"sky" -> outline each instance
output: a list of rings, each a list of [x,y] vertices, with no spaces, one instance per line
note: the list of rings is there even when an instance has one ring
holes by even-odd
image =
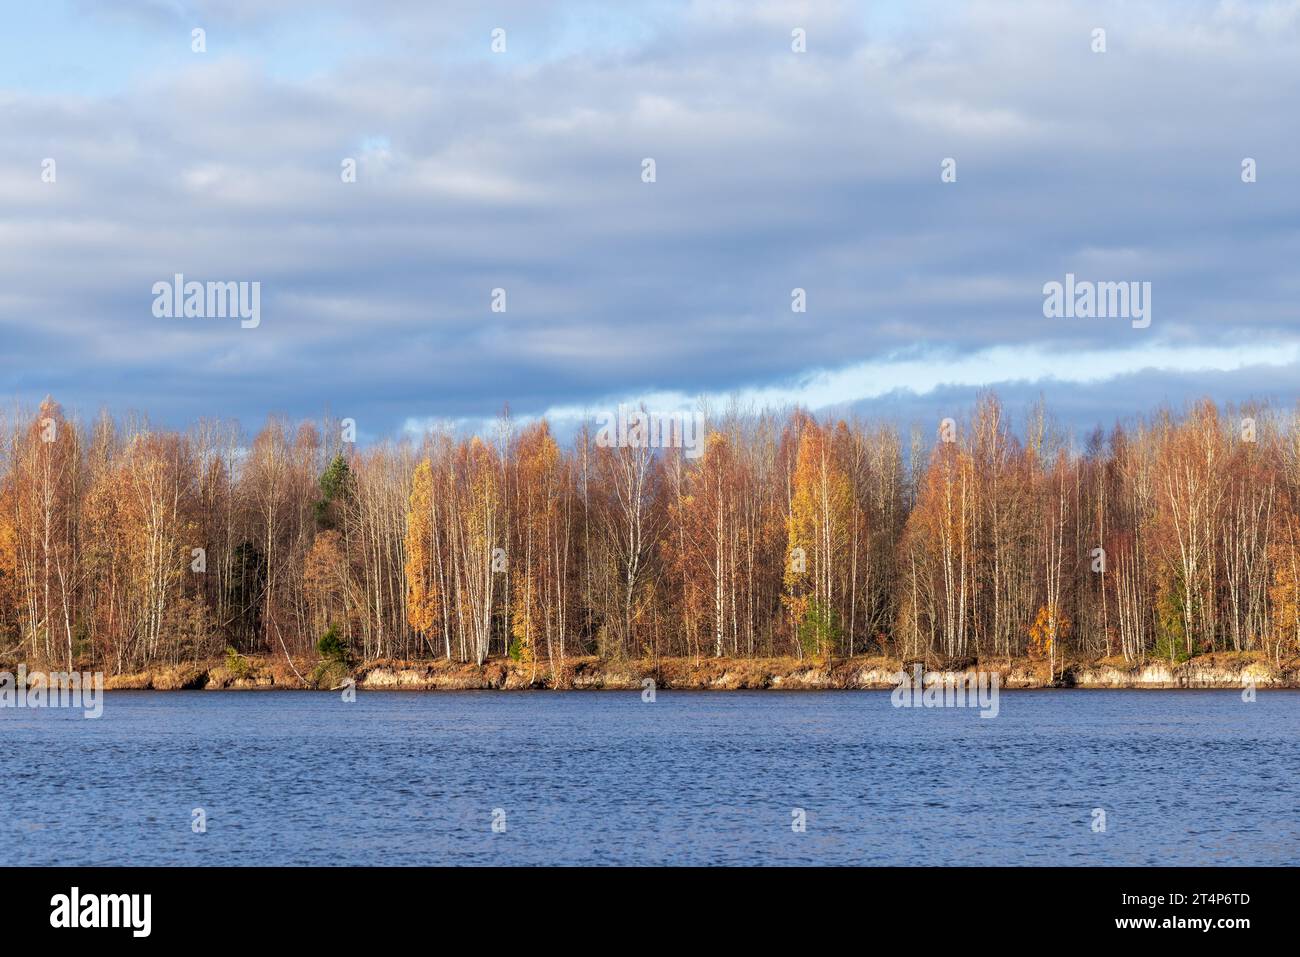
[[[304,0],[53,0],[0,6],[0,397],[32,405],[48,394],[78,414],[141,412],[169,427],[221,416],[255,429],[268,414],[353,417],[363,441],[403,435],[442,420],[473,428],[509,405],[514,416],[563,422],[626,401],[665,411],[698,403],[845,411],[912,422],[963,414],[983,389],[997,390],[1014,414],[1042,396],[1068,425],[1084,430],[1207,396],[1223,404],[1259,400],[1292,407],[1300,374],[1300,2],[1054,2],[576,2],[455,2]],[[261,283],[260,322],[155,315],[153,285],[179,274],[188,280]],[[1150,283],[1150,321],[1044,316],[1045,283],[1081,280]],[[792,289],[805,290],[806,312],[792,311]]]

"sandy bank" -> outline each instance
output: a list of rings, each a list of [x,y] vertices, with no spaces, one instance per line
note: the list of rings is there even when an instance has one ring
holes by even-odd
[[[350,674],[360,690],[640,690],[648,677],[662,690],[730,690],[753,689],[812,690],[888,689],[896,685],[895,674],[913,664],[885,657],[862,657],[824,662],[790,658],[617,660],[570,658],[554,669],[494,658],[481,666],[444,661],[371,661],[354,666]],[[1279,666],[1257,654],[1204,655],[1176,665],[1163,660],[1129,663],[1118,660],[1068,663],[1051,676],[1047,663],[1026,659],[971,661],[945,667],[932,663],[926,671],[947,674],[978,671],[999,673],[1002,688],[1169,689],[1241,688],[1249,681],[1259,688],[1300,688],[1300,660],[1285,661]],[[192,690],[333,689],[342,684],[343,672],[338,669],[313,681],[314,661],[296,661],[297,674],[284,659],[250,659],[238,675],[221,663],[182,665],[107,677],[108,689]]]

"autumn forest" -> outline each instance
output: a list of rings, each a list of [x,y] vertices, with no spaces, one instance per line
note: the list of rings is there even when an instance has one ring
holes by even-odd
[[[545,422],[517,423],[505,414],[481,437],[435,430],[419,439],[360,446],[343,441],[338,422],[295,424],[273,417],[251,438],[229,423],[203,422],[182,433],[109,417],[80,422],[53,402],[6,417],[0,460],[0,656],[51,665],[85,663],[112,672],[238,653],[311,658],[330,630],[356,659],[441,657],[476,663],[501,655],[551,668],[572,656],[926,656],[945,660],[1013,656],[1181,660],[1213,650],[1259,651],[1280,659],[1300,644],[1300,417],[1264,407],[1224,411],[1206,400],[1180,412],[1164,410],[1081,438],[1064,433],[1041,404],[1012,419],[995,396],[986,395],[963,417],[902,432],[887,424],[787,413],[711,412],[701,455],[675,448],[603,447],[590,426],[561,442]]]

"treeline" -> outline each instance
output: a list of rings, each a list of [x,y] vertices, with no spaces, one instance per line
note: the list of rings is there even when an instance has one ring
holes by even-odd
[[[443,656],[467,662],[505,654],[545,669],[571,656],[832,656],[881,653],[948,659],[1019,655],[1180,659],[1215,650],[1262,650],[1277,659],[1300,648],[1300,418],[1259,408],[1222,413],[1206,400],[1179,417],[1166,411],[1075,444],[1036,406],[1017,435],[998,399],[988,394],[966,418],[904,436],[888,425],[813,418],[804,412],[712,415],[698,456],[679,448],[605,447],[589,425],[562,447],[545,422],[517,425],[504,415],[489,437],[432,431],[421,439],[356,448],[335,422],[294,426],[273,417],[250,442],[231,424],[202,423],[182,434],[114,420],[73,421],[52,401],[5,424],[0,474],[0,655],[40,663],[87,662],[116,672],[236,652],[308,657],[331,628],[357,659]]]

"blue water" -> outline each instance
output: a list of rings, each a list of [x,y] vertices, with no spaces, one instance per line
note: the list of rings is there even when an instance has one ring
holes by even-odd
[[[1253,704],[1236,692],[1079,691],[1005,692],[995,720],[962,709],[894,710],[887,692],[662,692],[649,704],[636,692],[417,693],[359,692],[355,704],[322,692],[110,692],[100,720],[84,720],[79,712],[0,709],[5,771],[0,804],[0,864],[958,864],[1300,864],[1300,693],[1261,691]],[[207,833],[191,830],[193,809],[206,812]],[[1093,808],[1106,810],[1106,832],[1093,832]],[[791,830],[794,808],[805,809],[806,832]],[[504,832],[492,831],[494,808],[504,812]]]

